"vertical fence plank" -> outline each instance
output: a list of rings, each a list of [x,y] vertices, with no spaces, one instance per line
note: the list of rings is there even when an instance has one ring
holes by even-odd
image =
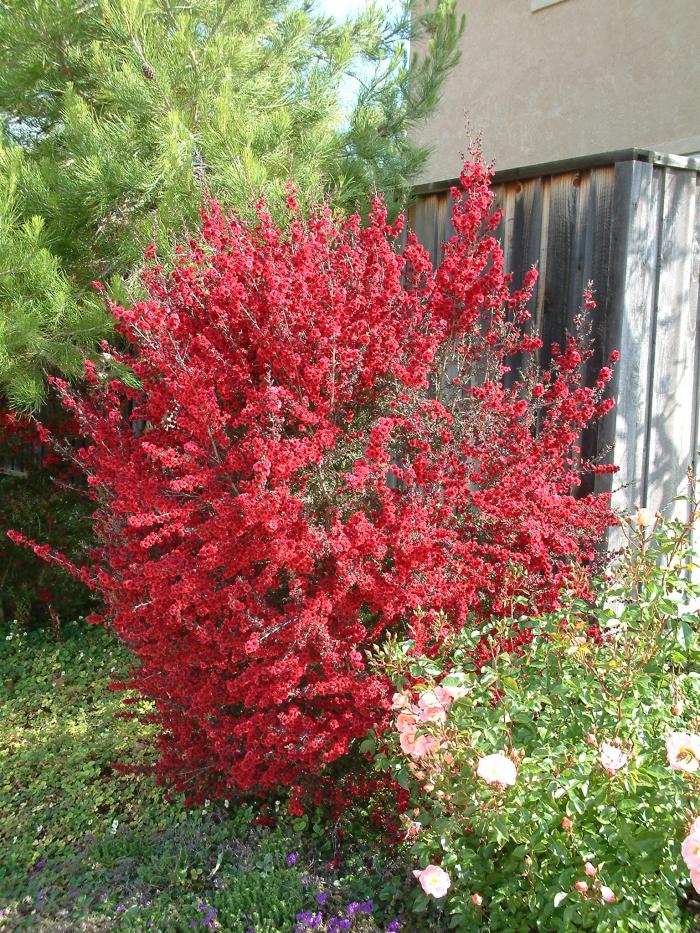
[[[512,239],[507,268],[512,275],[514,288],[520,288],[527,270],[539,264],[541,248],[543,199],[542,192],[543,183],[541,177],[514,184]],[[521,353],[508,362],[512,370],[504,376],[504,383],[509,386],[516,380],[525,361]],[[535,286],[528,307],[532,317],[525,329],[530,333],[535,329],[539,282]]]
[[[661,204],[661,177],[652,165],[636,161],[626,161],[615,165],[611,218],[609,292],[605,328],[606,355],[613,349],[620,350],[621,358],[615,369],[611,390],[617,400],[616,409],[599,424],[598,450],[609,448],[603,462],[614,463],[620,468],[612,481],[613,491],[612,505],[618,510],[626,511],[642,500],[645,483],[646,437],[653,326],[655,313],[659,223]],[[610,535],[613,548],[622,542],[619,533]],[[606,489],[608,477],[601,477],[597,488]]]
[[[591,385],[616,344],[611,345],[612,283],[615,269],[612,260],[613,217],[615,185],[615,170],[612,166],[593,169],[588,175],[587,184],[581,186],[579,196],[580,213],[586,213],[586,223],[579,226],[579,244],[575,286],[571,301],[573,307],[580,306],[584,289],[592,282],[597,307],[592,316],[593,354],[586,367],[586,382]],[[610,455],[614,439],[614,426],[615,416],[612,412],[607,418],[595,423],[581,433],[581,455],[584,460],[601,460]],[[586,473],[580,488],[581,495],[594,491],[611,491],[611,475],[594,476]]]
[[[645,496],[647,506],[655,510],[663,510],[669,515],[684,515],[685,504],[671,501],[677,496],[687,492],[686,472],[693,458],[694,413],[692,409],[694,393],[695,327],[696,307],[691,308],[692,245],[695,216],[696,180],[694,174],[683,170],[663,169],[664,187],[658,274],[656,326],[648,424],[648,466]]]
[[[544,292],[543,315],[541,326],[543,345],[541,356],[542,366],[548,367],[551,357],[551,343],[562,341],[566,331],[576,236],[577,187],[573,185],[574,173],[566,173],[550,178],[549,207],[549,218],[547,234],[547,263],[543,284]]]

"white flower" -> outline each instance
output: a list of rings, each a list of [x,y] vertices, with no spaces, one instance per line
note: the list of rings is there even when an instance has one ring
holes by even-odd
[[[646,508],[638,507],[635,515],[633,518],[634,523],[640,528],[648,527],[654,520],[654,513],[650,510]]]
[[[607,742],[603,742],[601,747],[600,760],[602,767],[612,775],[626,766],[629,760],[629,755],[620,748]]]
[[[503,754],[498,753],[486,756],[480,759],[477,768],[477,775],[488,783],[506,786],[515,784],[517,779],[517,771],[515,765],[511,759]]]

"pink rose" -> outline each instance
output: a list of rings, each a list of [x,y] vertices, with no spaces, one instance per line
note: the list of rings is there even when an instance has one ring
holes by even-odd
[[[415,870],[413,873],[418,880],[423,890],[427,895],[439,898],[445,896],[451,884],[449,876],[440,866],[434,865],[429,865],[422,870]]]
[[[573,823],[571,819],[567,817],[564,817],[561,822],[561,826],[565,831],[569,831],[572,829]]]
[[[690,872],[690,879],[693,886],[696,892],[700,894],[700,870],[697,869]]]
[[[468,694],[468,688],[446,685],[439,688],[443,693],[448,695],[450,701],[458,700]]]
[[[474,893],[472,896],[472,900],[475,906],[479,907],[483,904],[483,900],[482,896],[478,893]]]
[[[692,832],[683,840],[681,848],[683,858],[690,871],[700,870],[700,833]]]
[[[611,888],[606,886],[602,885],[600,889],[601,897],[604,903],[614,903],[616,899],[615,895]]]
[[[510,758],[502,754],[498,753],[486,756],[479,761],[477,768],[477,775],[489,784],[498,784],[503,786],[514,785],[517,779],[517,771],[515,765]]]
[[[392,697],[391,709],[395,710],[399,710],[409,705],[409,698],[405,693],[395,692]]]
[[[400,745],[403,752],[408,755],[413,755],[415,744],[415,732],[403,732],[400,736]]]
[[[584,895],[588,890],[588,882],[581,880],[575,883],[575,887],[578,892]]]
[[[602,743],[600,757],[600,762],[603,768],[610,774],[614,774],[626,766],[629,760],[628,754],[618,747],[607,742]]]
[[[700,736],[678,732],[672,732],[666,740],[666,746],[669,763],[673,770],[691,773],[697,771],[700,766]]]
[[[424,734],[414,738],[412,751],[409,752],[413,757],[418,758],[433,754],[439,749],[439,741],[436,736],[428,734]]]
[[[586,875],[590,877],[594,877],[597,873],[597,868],[591,862],[585,862],[584,868]]]
[[[432,692],[440,704],[445,708],[449,707],[453,699],[453,697],[449,689],[442,686],[436,686]]]
[[[446,713],[444,708],[442,705],[423,707],[420,712],[420,718],[421,722],[427,722],[444,723],[446,720]]]
[[[410,713],[402,712],[396,718],[396,727],[400,733],[411,732],[415,732],[417,728],[417,721],[415,716]]]
[[[641,528],[648,527],[652,522],[654,518],[654,514],[650,509],[638,507],[635,515],[633,519],[637,526]]]
[[[418,705],[422,710],[429,707],[442,706],[434,690],[427,690],[418,698]]]

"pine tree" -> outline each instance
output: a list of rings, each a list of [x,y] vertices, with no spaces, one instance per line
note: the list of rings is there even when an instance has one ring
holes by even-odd
[[[204,192],[212,193],[224,206],[246,212],[262,193],[274,209],[294,183],[302,200],[325,194],[338,206],[363,207],[375,190],[398,202],[427,154],[411,142],[408,130],[434,108],[443,78],[456,60],[460,29],[452,0],[439,0],[426,11],[416,9],[416,0],[405,0],[393,19],[375,5],[343,24],[317,13],[311,0],[6,0],[0,6],[0,112],[4,117],[4,137],[0,154],[0,393],[17,410],[31,411],[45,399],[46,375],[57,370],[71,377],[80,371],[83,358],[110,329],[91,281],[105,282],[113,298],[124,302],[137,291],[140,260],[149,241],[167,258],[175,239],[195,225]],[[429,52],[409,69],[406,41],[427,32]],[[356,98],[346,112],[342,102],[350,93]]]

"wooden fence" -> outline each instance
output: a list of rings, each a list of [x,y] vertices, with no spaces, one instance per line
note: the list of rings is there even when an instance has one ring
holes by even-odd
[[[532,263],[538,264],[540,275],[532,301],[533,324],[544,337],[544,364],[552,341],[562,339],[579,307],[586,283],[592,279],[598,309],[595,313],[596,358],[592,362],[597,369],[614,348],[622,353],[611,388],[619,403],[612,413],[583,439],[584,454],[598,453],[621,468],[617,475],[596,477],[596,488],[614,488],[614,505],[627,508],[637,503],[681,515],[685,504],[672,501],[687,490],[686,472],[689,465],[695,466],[698,443],[700,336],[698,332],[700,253],[700,161],[639,150],[631,150],[500,173],[495,178],[496,203],[504,213],[498,233],[516,286]],[[435,259],[442,243],[451,233],[449,188],[453,181],[416,188],[417,200],[407,220]]]

